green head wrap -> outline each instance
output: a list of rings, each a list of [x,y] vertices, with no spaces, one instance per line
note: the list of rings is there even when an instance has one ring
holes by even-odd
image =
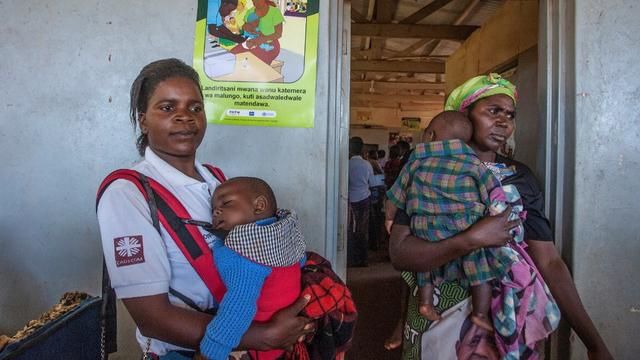
[[[515,105],[517,100],[517,94],[516,87],[507,80],[502,78],[499,74],[491,73],[488,75],[483,75],[471,78],[464,83],[453,90],[447,99],[445,106],[445,110],[463,111],[476,101],[483,98],[498,94],[503,94],[512,98]]]

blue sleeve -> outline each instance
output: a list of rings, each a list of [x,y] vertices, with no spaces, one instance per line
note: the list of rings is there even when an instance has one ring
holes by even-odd
[[[247,331],[257,311],[257,301],[264,281],[271,272],[269,267],[255,263],[247,259],[216,241],[213,247],[214,258],[219,272],[226,286],[227,290],[221,302],[216,315],[208,326],[200,345],[200,352],[209,359],[216,360],[226,360],[233,348],[237,347],[243,334]]]
[[[208,0],[207,13],[207,25],[214,24],[217,26],[221,26],[223,23],[221,17],[219,13],[221,2],[220,0]]]

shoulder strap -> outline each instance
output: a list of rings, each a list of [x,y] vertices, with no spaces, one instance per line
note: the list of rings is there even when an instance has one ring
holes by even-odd
[[[221,183],[224,183],[227,179],[226,177],[220,168],[214,166],[209,164],[202,164],[207,170],[211,172],[214,177]]]
[[[102,183],[98,191],[96,206],[107,187],[113,182],[120,179],[132,182],[143,195],[150,205],[150,209],[157,208],[157,218],[176,244],[218,302],[223,298],[226,288],[214,263],[213,255],[208,246],[202,234],[196,225],[188,223],[191,217],[187,210],[173,194],[158,182],[133,170],[122,169],[112,172]]]

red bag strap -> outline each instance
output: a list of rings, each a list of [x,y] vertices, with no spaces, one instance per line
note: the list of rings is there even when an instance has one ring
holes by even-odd
[[[190,220],[191,216],[181,203],[169,190],[153,179],[133,170],[121,169],[113,172],[103,181],[99,188],[96,203],[96,208],[106,188],[113,182],[120,179],[132,182],[143,195],[149,204],[153,219],[153,209],[156,208],[157,217],[176,244],[218,302],[222,300],[226,289],[214,262],[213,255],[197,225],[187,224],[184,220]]]
[[[220,168],[214,166],[209,164],[202,164],[206,169],[210,171],[215,178],[221,183],[224,183],[227,179],[226,177]]]

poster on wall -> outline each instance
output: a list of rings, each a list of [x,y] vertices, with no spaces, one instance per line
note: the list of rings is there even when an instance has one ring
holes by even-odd
[[[403,129],[410,130],[418,130],[420,129],[421,119],[420,117],[402,117],[401,120],[401,125]]]
[[[294,127],[310,128],[314,126],[318,32],[318,0],[198,0],[194,53],[194,67],[200,76],[208,122],[213,124],[259,126]]]

